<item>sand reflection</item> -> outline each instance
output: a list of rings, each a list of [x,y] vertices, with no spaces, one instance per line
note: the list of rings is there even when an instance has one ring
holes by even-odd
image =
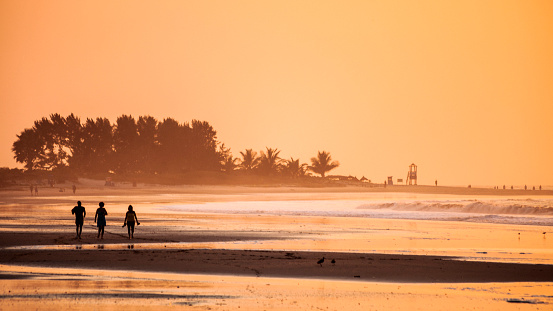
[[[77,308],[81,310],[116,309],[127,307],[138,307],[142,310],[169,309],[185,306],[193,306],[202,310],[280,310],[284,309],[299,310],[313,309],[338,310],[443,310],[445,305],[450,310],[481,309],[485,305],[487,310],[519,310],[524,307],[531,309],[545,307],[553,304],[553,283],[421,284],[381,283],[301,279],[246,277],[218,275],[203,275],[152,273],[129,271],[113,271],[78,269],[61,269],[0,265],[0,309],[62,309]]]

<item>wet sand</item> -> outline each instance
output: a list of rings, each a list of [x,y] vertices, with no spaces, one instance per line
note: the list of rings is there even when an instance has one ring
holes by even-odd
[[[26,267],[0,265],[0,289],[2,310],[16,310],[29,309],[52,310],[68,309],[79,310],[120,310],[126,308],[137,308],[141,310],[250,310],[413,310],[548,310],[551,305],[552,283],[457,283],[453,284],[368,282],[297,278],[244,277],[236,276],[140,272],[132,271],[44,268],[34,268],[32,272]]]
[[[77,195],[42,191],[43,196],[29,197],[22,193],[0,193],[0,259],[1,309],[36,307],[37,303],[50,302],[51,309],[68,308],[77,300],[83,302],[91,309],[135,304],[134,300],[149,301],[140,307],[178,308],[184,305],[200,309],[306,309],[314,307],[340,309],[347,305],[352,309],[366,310],[371,308],[407,310],[416,308],[409,301],[418,301],[425,310],[456,309],[471,306],[488,310],[526,307],[541,308],[553,304],[553,287],[552,242],[539,226],[517,226],[452,222],[372,219],[337,217],[215,214],[207,213],[177,213],[156,209],[161,204],[195,202],[246,200],[296,200],[305,198],[301,191],[288,189],[250,190],[239,188],[235,193],[226,187],[214,192],[213,188],[192,187],[167,195],[168,189],[155,187],[146,189],[103,189],[90,187]],[[141,225],[136,228],[135,239],[129,241],[120,225],[129,200],[135,205]],[[88,210],[82,240],[76,240],[70,209],[78,197]],[[104,240],[98,240],[92,219],[98,200],[105,201],[109,215]],[[349,192],[317,191],[318,199],[348,198]],[[316,261],[325,256],[322,267]]]
[[[4,250],[0,256],[0,263],[16,265],[124,270],[194,274],[213,274],[270,277],[309,278],[393,282],[448,283],[501,282],[553,282],[553,265],[540,265],[460,261],[455,258],[411,255],[404,255],[302,252],[207,249],[184,249],[174,250],[152,249],[135,249],[134,244],[128,244],[126,250],[111,250],[100,247],[90,250],[84,250],[78,246],[72,250]],[[315,263],[324,256],[328,256],[321,265]]]

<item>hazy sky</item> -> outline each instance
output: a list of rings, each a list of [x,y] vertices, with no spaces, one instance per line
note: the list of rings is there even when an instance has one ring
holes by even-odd
[[[419,166],[419,183],[432,184],[436,178],[443,185],[553,185],[553,1],[480,1],[122,1],[31,1],[5,0],[0,2],[0,166],[16,167],[11,147],[17,135],[36,120],[54,113],[65,115],[73,113],[82,118],[108,117],[113,123],[121,114],[150,115],[160,119],[171,117],[183,123],[196,119],[208,121],[218,131],[218,138],[230,148],[235,156],[245,149],[278,148],[284,158],[294,157],[306,162],[320,150],[327,150],[342,165],[332,174],[349,174],[381,182],[388,176],[405,179],[409,164],[413,162]]]

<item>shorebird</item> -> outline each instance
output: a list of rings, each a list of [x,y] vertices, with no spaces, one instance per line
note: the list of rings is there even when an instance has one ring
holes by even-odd
[[[321,259],[317,261],[317,265],[318,263],[322,268],[322,263],[323,263],[325,259],[323,256]]]
[[[331,263],[333,264],[331,265],[335,265],[336,262],[335,259],[332,259]]]

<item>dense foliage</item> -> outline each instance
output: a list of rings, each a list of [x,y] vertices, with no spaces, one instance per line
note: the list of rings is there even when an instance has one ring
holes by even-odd
[[[271,176],[280,175],[296,178],[306,176],[309,169],[323,177],[326,172],[338,166],[337,162],[330,163],[330,154],[324,151],[312,160],[312,167],[296,159],[284,160],[279,156],[281,150],[269,148],[258,153],[250,149],[240,152],[241,158],[234,158],[229,149],[217,140],[216,132],[208,122],[195,120],[190,123],[180,123],[170,117],[160,121],[150,116],[142,116],[137,119],[128,115],[119,116],[114,124],[105,118],[87,119],[84,123],[72,114],[64,118],[58,114],[53,114],[49,117],[34,122],[31,128],[23,130],[17,137],[12,149],[16,161],[24,164],[26,171],[40,170],[45,171],[65,170],[82,176],[113,173],[121,175],[132,175],[171,174],[196,171],[220,171],[229,173],[238,170],[248,173]]]

